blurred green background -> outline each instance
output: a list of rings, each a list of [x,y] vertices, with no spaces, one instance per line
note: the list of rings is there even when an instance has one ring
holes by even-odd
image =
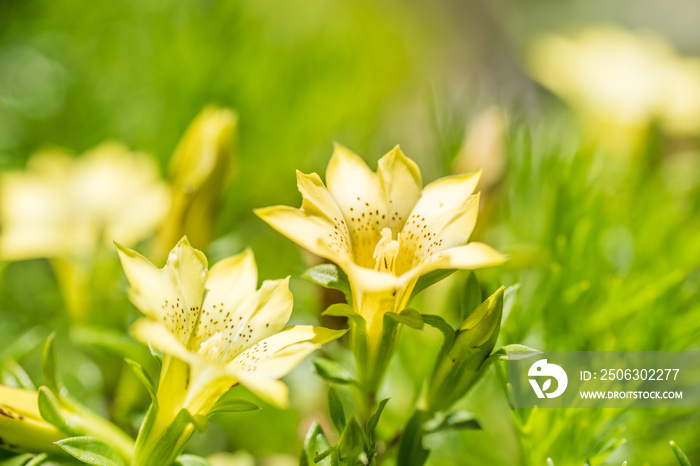
[[[225,192],[215,220],[214,243],[204,247],[213,260],[253,246],[263,280],[292,274],[296,321],[316,322],[323,306],[334,300],[299,275],[314,261],[254,216],[251,209],[274,204],[298,205],[294,170],[323,173],[335,140],[365,156],[371,164],[396,144],[420,165],[425,181],[483,164],[482,211],[475,236],[512,255],[508,265],[478,273],[486,297],[501,284],[521,284],[500,336],[502,344],[521,343],[543,350],[700,350],[700,150],[698,134],[668,134],[652,117],[637,129],[633,143],[609,146],[596,134],[620,134],[620,128],[602,123],[594,134],[576,108],[533,81],[528,70],[528,49],[533,38],[592,25],[614,25],[664,36],[682,56],[700,56],[700,3],[693,1],[551,1],[299,1],[295,2],[128,0],[106,3],[80,1],[4,0],[0,1],[0,170],[20,170],[34,151],[53,144],[81,153],[108,139],[154,155],[165,177],[168,160],[190,121],[210,102],[236,111],[239,119],[234,181]],[[493,369],[463,403],[481,422],[484,430],[433,435],[430,465],[543,465],[550,456],[556,465],[675,464],[668,442],[674,439],[695,463],[700,465],[699,410],[554,410],[547,412],[510,412]],[[145,406],[145,394],[127,391],[117,357],[92,342],[105,338],[71,330],[71,319],[54,270],[45,259],[0,263],[0,349],[5,381],[12,379],[14,359],[40,385],[40,344],[49,331],[58,330],[62,365],[72,390],[131,429]],[[266,464],[293,464],[306,428],[312,419],[325,419],[325,389],[307,362],[289,377],[293,410],[224,415],[189,448],[196,453],[245,451]],[[421,373],[431,361],[418,348],[439,342],[437,334],[406,330],[385,389],[393,396],[379,434],[388,436],[406,413],[402,406],[418,394]],[[91,273],[94,312],[116,329],[125,329],[136,313],[125,298],[125,284],[113,252],[106,251]],[[413,305],[422,312],[439,313],[456,323],[460,287],[467,275],[460,273],[420,296]]]

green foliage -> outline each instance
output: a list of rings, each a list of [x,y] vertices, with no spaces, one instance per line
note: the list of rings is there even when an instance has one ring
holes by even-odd
[[[100,440],[90,437],[74,437],[57,442],[59,446],[69,454],[82,462],[86,464],[97,466],[124,466],[125,464],[116,451],[111,446]]]

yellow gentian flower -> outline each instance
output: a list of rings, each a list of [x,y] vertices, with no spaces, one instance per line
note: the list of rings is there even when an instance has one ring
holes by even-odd
[[[317,174],[297,173],[298,187],[303,199],[301,208],[278,206],[255,210],[257,215],[283,234],[310,251],[334,262],[347,274],[351,286],[354,310],[366,320],[370,360],[374,357],[381,336],[384,314],[404,310],[419,277],[437,269],[473,269],[500,264],[506,258],[485,243],[467,242],[477,220],[480,195],[473,193],[480,177],[480,172],[442,178],[423,187],[419,167],[396,147],[379,160],[377,172],[372,171],[362,158],[337,144],[326,173],[327,188]]]
[[[700,60],[696,57],[680,57],[669,42],[658,36],[636,33],[620,28],[607,26],[586,28],[569,35],[551,34],[537,38],[529,49],[528,60],[531,73],[536,80],[571,104],[581,115],[589,129],[597,139],[614,149],[622,151],[637,147],[651,124],[658,123],[665,132],[674,135],[691,135],[700,133]]]
[[[345,332],[303,325],[284,328],[292,312],[293,299],[288,287],[288,279],[265,281],[257,292],[257,271],[252,252],[248,250],[240,254],[221,260],[209,270],[203,253],[191,247],[184,237],[171,252],[164,268],[160,269],[132,250],[119,245],[119,254],[130,285],[129,294],[132,301],[146,316],[133,325],[131,331],[136,338],[164,352],[165,357],[160,389],[171,405],[186,409],[193,414],[206,414],[211,407],[231,386],[241,383],[263,399],[278,406],[286,405],[287,388],[279,379],[290,371],[307,355],[325,343],[339,337]],[[173,358],[186,363],[188,376],[179,381],[180,386],[162,382],[169,377],[168,364],[176,365]]]
[[[54,443],[67,437],[65,434],[43,419],[39,411],[37,399],[37,392],[28,390],[0,385],[0,447],[14,451],[18,451],[40,453],[44,452],[57,453],[62,451]]]
[[[25,170],[0,174],[0,260],[17,260],[43,257],[73,259],[91,255],[97,246],[116,240],[125,244],[134,244],[151,234],[167,212],[169,198],[166,185],[161,181],[157,165],[153,159],[141,153],[135,153],[116,143],[106,143],[79,157],[74,157],[60,150],[48,150],[32,156]]]

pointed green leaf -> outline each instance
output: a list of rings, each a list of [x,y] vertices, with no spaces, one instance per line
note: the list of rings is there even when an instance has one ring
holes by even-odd
[[[674,441],[670,441],[669,443],[678,461],[680,466],[691,466],[690,461],[687,456],[683,451]]]
[[[316,371],[316,373],[326,381],[341,384],[356,384],[358,383],[351,375],[348,371],[344,369],[341,365],[334,361],[326,358],[317,358],[312,361]]]
[[[258,410],[261,408],[253,403],[249,401],[241,399],[220,399],[212,408],[209,412],[208,416],[218,413],[227,412],[242,412]]]
[[[24,466],[38,466],[44,462],[48,459],[48,456],[45,452],[41,454],[35,456],[26,463],[25,462]]]
[[[175,460],[174,466],[211,466],[210,462],[204,458],[198,456],[192,455],[181,455]]]
[[[422,276],[418,280],[415,285],[411,295],[411,299],[426,288],[442,280],[448,276],[455,272],[455,270],[443,269],[439,269]]]
[[[513,344],[511,345],[507,345],[501,348],[506,353],[500,355],[498,359],[505,360],[520,360],[529,358],[541,353],[543,352],[523,345],[517,344]]]
[[[421,314],[415,310],[411,308],[405,308],[399,314],[391,312],[384,315],[394,320],[398,323],[404,324],[412,328],[420,330],[423,328],[424,323]]]
[[[425,412],[417,410],[410,419],[407,424],[401,437],[398,449],[397,460],[397,464],[404,466],[423,466],[427,460],[429,453],[423,446],[423,424],[425,420]]]
[[[131,368],[139,379],[143,384],[147,390],[150,396],[153,403],[157,403],[157,392],[153,381],[149,374],[145,371],[141,365],[135,361],[127,358],[125,361]]]
[[[314,421],[308,430],[304,442],[300,460],[300,466],[310,466],[314,464],[319,454],[328,450],[330,446],[325,434],[318,422]],[[327,459],[321,463],[324,466],[328,466],[331,464],[329,459]]]
[[[347,456],[346,464],[354,465],[361,454],[367,450],[367,444],[365,434],[358,421],[353,417],[351,417],[345,426],[338,444],[338,448],[341,455]]]
[[[69,454],[84,463],[96,466],[125,466],[125,464],[116,451],[109,445],[102,441],[92,437],[74,437],[55,442],[59,446]]]
[[[348,303],[352,303],[352,294],[350,285],[347,276],[340,268],[333,264],[322,264],[310,268],[303,273],[303,277],[313,282],[326,288],[333,289],[343,292]]]
[[[0,460],[0,466],[22,466],[26,464],[30,460],[35,457],[35,455],[30,453],[26,453],[24,454],[20,454],[4,460]],[[37,455],[38,457],[42,455]],[[45,459],[45,454],[44,457]]]
[[[367,423],[366,430],[368,439],[372,440],[372,436],[381,416],[383,410],[390,398],[385,399],[381,400],[375,412],[372,414]]]
[[[54,342],[55,338],[55,331],[47,337],[43,350],[42,363],[42,369],[45,380],[45,385],[47,386],[56,393],[60,393],[60,391],[63,386],[58,376],[56,365],[55,346]]]
[[[328,408],[331,419],[335,427],[339,434],[342,433],[346,425],[345,412],[340,398],[336,390],[330,385],[328,392]]]
[[[426,433],[434,433],[449,430],[481,430],[481,426],[471,413],[464,411],[455,411],[450,413],[441,412],[435,415],[435,417],[425,422],[423,428]]]
[[[513,285],[506,288],[504,293],[503,316],[502,318],[503,322],[506,322],[519,297],[520,291],[520,283]]]
[[[83,435],[85,432],[76,428],[66,421],[62,413],[57,399],[53,391],[48,386],[43,386],[39,388],[38,395],[38,405],[39,411],[43,419],[58,429],[70,435]]]

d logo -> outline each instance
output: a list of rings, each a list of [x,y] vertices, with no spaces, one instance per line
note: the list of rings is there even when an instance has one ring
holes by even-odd
[[[550,377],[544,381],[541,388],[536,380],[532,378],[528,379],[538,398],[554,398],[560,396],[567,387],[568,379],[566,372],[559,365],[547,363],[547,359],[543,359],[534,363],[530,368],[528,372],[528,376],[533,377]],[[557,383],[556,390],[550,393],[546,392],[551,387],[552,378],[556,379]]]

